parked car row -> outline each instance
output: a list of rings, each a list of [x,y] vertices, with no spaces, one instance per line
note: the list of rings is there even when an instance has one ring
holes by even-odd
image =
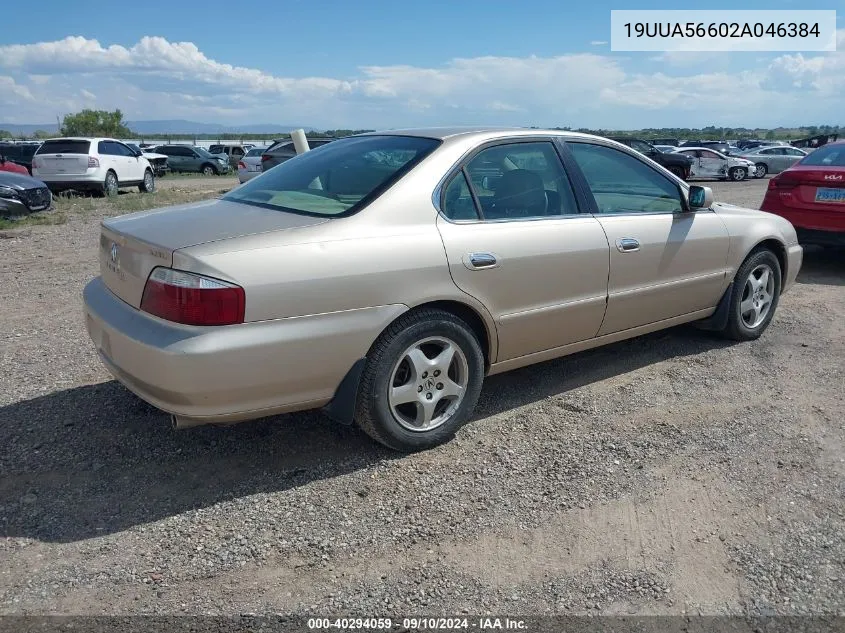
[[[665,167],[684,180],[699,178],[741,181],[751,177],[762,178],[770,174],[776,174],[801,160],[808,152],[791,146],[786,142],[748,141],[741,142],[743,149],[739,145],[733,146],[724,141],[681,141],[678,146],[652,143],[642,139],[617,137],[611,139],[625,144]]]

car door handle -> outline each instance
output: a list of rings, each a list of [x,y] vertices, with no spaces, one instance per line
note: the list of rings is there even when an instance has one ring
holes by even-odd
[[[635,252],[640,249],[640,245],[639,241],[633,238],[621,238],[616,241],[617,248],[621,253]]]
[[[494,268],[499,265],[499,261],[495,255],[491,253],[481,252],[475,252],[473,253],[469,253],[464,259],[464,263],[468,269],[475,270]]]

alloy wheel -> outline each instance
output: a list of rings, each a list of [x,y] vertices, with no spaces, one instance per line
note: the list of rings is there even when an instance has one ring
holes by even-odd
[[[463,401],[469,379],[469,370],[466,356],[455,342],[447,338],[438,336],[426,338],[408,347],[393,368],[388,389],[388,401],[391,413],[399,424],[407,430],[418,432],[429,431],[443,425],[457,411]]]
[[[743,323],[750,329],[755,329],[763,323],[768,315],[774,300],[775,277],[771,267],[766,264],[761,264],[753,269],[746,280],[740,305],[740,313]]]

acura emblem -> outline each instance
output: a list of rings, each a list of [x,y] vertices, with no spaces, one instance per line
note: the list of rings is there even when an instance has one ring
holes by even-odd
[[[834,174],[828,174],[824,176],[825,181],[826,180],[843,180],[843,176],[842,175]]]
[[[114,264],[118,264],[119,252],[118,247],[116,243],[112,243],[110,252],[110,256],[111,260]]]

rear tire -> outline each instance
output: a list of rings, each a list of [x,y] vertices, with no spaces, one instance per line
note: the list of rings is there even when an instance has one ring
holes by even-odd
[[[202,175],[206,176],[217,175],[218,172],[214,166],[210,164],[206,164],[202,166],[201,171]]]
[[[762,178],[766,176],[768,172],[768,168],[766,164],[762,163],[755,164],[756,170],[755,174],[757,178]]]
[[[110,170],[106,174],[102,188],[102,194],[107,197],[117,196],[119,192],[119,182],[116,173]]]
[[[728,321],[721,333],[724,337],[738,341],[747,341],[759,338],[771,322],[778,305],[782,281],[782,273],[779,260],[770,249],[762,248],[752,252],[739,268],[735,277],[729,305]]]
[[[470,417],[478,401],[484,376],[484,355],[474,332],[463,320],[448,312],[437,309],[424,309],[406,313],[381,334],[369,351],[359,387],[355,419],[359,427],[373,439],[395,450],[409,452],[429,449],[451,439],[455,433]]]
[[[155,178],[151,170],[147,169],[144,174],[144,178],[142,182],[139,186],[139,191],[142,193],[151,193],[155,192]]]
[[[728,175],[731,181],[740,181],[744,180],[747,176],[748,172],[745,168],[741,167],[734,167],[729,170]]]

